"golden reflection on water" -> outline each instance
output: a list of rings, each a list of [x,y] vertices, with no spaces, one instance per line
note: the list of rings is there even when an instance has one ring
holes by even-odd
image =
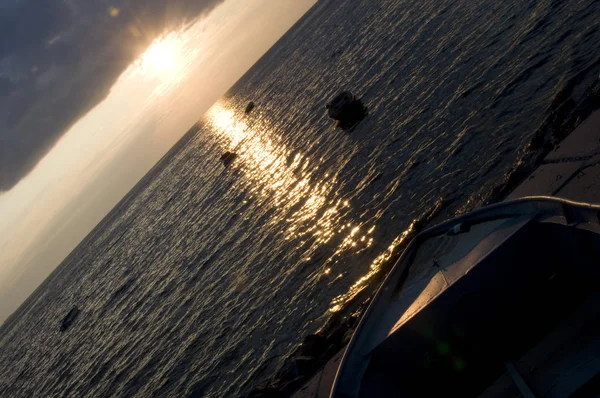
[[[294,155],[286,146],[278,141],[278,137],[268,130],[260,117],[252,118],[252,122],[247,122],[247,116],[228,107],[221,101],[209,110],[207,119],[217,134],[224,151],[231,151],[238,155],[237,165],[252,182],[250,196],[260,196],[282,211],[285,216],[272,219],[273,224],[284,220],[288,224],[285,240],[296,239],[300,249],[310,238],[313,243],[312,248],[328,243],[337,233],[345,237],[335,249],[332,257],[325,262],[321,275],[330,277],[335,280],[343,276],[331,269],[338,261],[331,261],[344,253],[359,253],[374,245],[373,233],[376,227],[343,222],[342,217],[350,206],[349,202],[338,199],[327,199],[335,195],[334,190],[337,184],[336,178],[328,175],[318,180],[314,178],[319,166],[299,152]],[[382,265],[392,257],[394,250],[410,233],[410,227],[371,263],[368,273],[354,283],[346,293],[335,298],[332,302],[330,311],[335,312],[364,289],[368,281],[381,270]],[[312,259],[309,253],[304,260]]]
[[[329,311],[336,312],[342,309],[344,304],[348,302],[354,298],[368,286],[368,282],[376,275],[380,273],[384,264],[391,260],[395,253],[395,249],[405,241],[413,231],[415,227],[415,221],[401,235],[397,237],[385,251],[374,259],[369,268],[369,271],[352,285],[346,293],[338,296],[332,301],[332,305]],[[374,227],[369,231],[372,232]]]
[[[292,152],[281,143],[277,142],[277,137],[265,128],[261,119],[254,119],[251,127],[242,115],[238,117],[233,109],[228,108],[222,103],[216,103],[208,113],[208,119],[219,135],[224,149],[236,153],[239,159],[239,166],[253,183],[251,195],[258,195],[282,211],[288,224],[285,240],[298,239],[303,243],[313,237],[315,246],[329,242],[336,232],[341,218],[340,212],[343,207],[347,207],[349,203],[339,200],[330,200],[328,197],[336,185],[336,179],[328,176],[315,182],[314,174],[319,167],[301,153],[292,156]],[[279,218],[272,221],[277,223],[283,219]]]

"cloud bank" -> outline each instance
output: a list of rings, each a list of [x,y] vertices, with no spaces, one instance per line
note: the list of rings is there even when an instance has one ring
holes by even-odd
[[[0,102],[0,192],[8,190],[27,174],[68,128],[108,94],[112,85],[129,64],[159,35],[193,20],[209,12],[225,0],[131,0],[127,1],[87,0],[5,0],[0,3]]]

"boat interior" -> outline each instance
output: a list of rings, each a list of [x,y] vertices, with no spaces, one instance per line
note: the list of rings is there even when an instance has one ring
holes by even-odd
[[[600,395],[600,236],[597,223],[571,224],[562,217],[542,221],[530,216],[492,219],[470,225],[459,225],[453,233],[438,234],[421,242],[405,261],[412,264],[383,295],[385,299],[374,311],[377,321],[362,326],[362,337],[355,339],[347,364],[356,369],[349,374],[354,380],[339,388],[334,396],[395,397],[449,396],[464,397],[594,397]]]

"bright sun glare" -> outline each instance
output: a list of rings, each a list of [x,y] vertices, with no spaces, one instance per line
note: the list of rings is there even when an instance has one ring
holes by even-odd
[[[177,60],[178,52],[177,41],[170,37],[165,37],[154,42],[141,57],[141,70],[146,74],[153,76],[158,76],[168,74],[174,69]]]

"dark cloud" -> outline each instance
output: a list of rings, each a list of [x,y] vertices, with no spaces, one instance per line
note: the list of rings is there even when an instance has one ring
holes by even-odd
[[[179,25],[190,21],[209,11],[224,0],[95,0],[2,0],[0,6],[0,191],[8,190],[33,168],[38,161],[76,120],[106,96],[117,77],[147,46],[155,37]]]

